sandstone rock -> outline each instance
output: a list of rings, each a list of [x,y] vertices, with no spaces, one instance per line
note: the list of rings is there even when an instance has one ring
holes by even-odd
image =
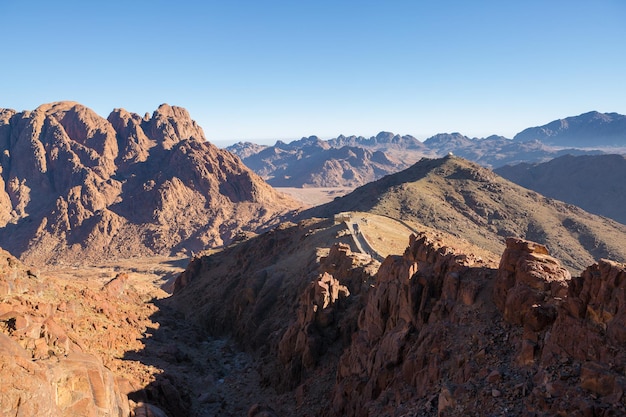
[[[107,294],[111,296],[118,297],[123,294],[128,281],[129,277],[127,273],[118,273],[113,279],[109,281],[104,285],[104,289],[107,293]]]
[[[462,255],[431,236],[423,234],[410,237],[410,244],[403,256],[388,256],[379,269],[374,287],[368,293],[368,300],[359,318],[359,328],[350,346],[340,358],[334,392],[333,412],[337,415],[369,415],[368,404],[375,404],[382,392],[392,392],[400,387],[411,387],[410,393],[400,397],[399,402],[406,401],[412,395],[424,396],[428,392],[425,387],[432,386],[443,378],[457,381],[472,373],[468,358],[460,351],[455,372],[447,372],[444,363],[450,360],[451,353],[445,348],[445,334],[464,314],[463,309],[473,304],[480,288],[485,284],[469,273],[468,267],[479,260],[469,255]],[[439,415],[444,415],[446,408],[454,403],[444,391],[440,391]]]
[[[98,359],[93,356],[74,352],[57,362],[46,363],[41,361],[32,361],[29,353],[5,335],[0,332],[0,374],[2,375],[3,387],[0,391],[0,410],[7,415],[43,415],[66,416],[129,416],[128,399],[120,393],[112,373],[102,365]]]
[[[582,365],[580,378],[582,388],[588,390],[597,395],[603,397],[609,397],[611,402],[615,403],[620,401],[626,388],[626,379],[624,376],[612,371],[602,364],[591,362]]]
[[[501,379],[501,373],[497,370],[493,370],[486,378],[488,382],[493,383],[499,382]]]
[[[532,330],[537,331],[544,329],[556,319],[556,309],[559,303],[557,299],[567,296],[568,283],[571,277],[568,271],[555,259],[551,257],[544,246],[520,239],[507,238],[507,247],[502,257],[497,278],[494,287],[494,302],[503,313],[505,320],[515,324],[529,326]]]
[[[301,366],[308,370],[313,369],[325,346],[331,345],[339,336],[335,331],[324,331],[336,322],[337,310],[342,307],[337,305],[351,294],[349,290],[331,275],[325,272],[316,280],[312,281],[301,297],[297,317],[297,321],[292,324],[283,336],[278,346],[280,360],[291,367],[296,369]],[[293,375],[298,382],[300,376]],[[296,360],[300,363],[292,363]]]
[[[128,399],[119,393],[115,380],[111,372],[103,367],[99,360],[93,356],[76,352],[72,352],[67,358],[62,359],[57,366],[52,369],[52,384],[58,394],[56,402],[59,408],[64,411],[62,415],[73,416],[107,415],[120,416],[125,416],[129,415]]]
[[[275,191],[231,154],[208,143],[201,129],[184,108],[163,105],[147,119],[117,108],[106,120],[82,105],[72,102],[59,102],[40,106],[35,111],[19,113],[3,110],[0,120],[1,143],[0,216],[0,245],[30,263],[71,262],[82,260],[189,252],[228,243],[240,232],[257,232],[278,223],[279,217],[299,207],[299,203]]]
[[[454,400],[453,395],[449,387],[445,386],[441,390],[438,397],[438,416],[445,415],[445,410],[455,406],[456,404]]]
[[[2,384],[0,391],[0,415],[100,416],[128,416],[130,411],[128,399],[120,387],[120,382],[96,355],[83,352],[83,347],[69,336],[70,331],[75,338],[77,329],[85,318],[76,316],[76,306],[65,299],[57,305],[58,300],[62,293],[55,280],[43,279],[5,251],[0,250],[0,288],[11,289],[0,294],[0,377]],[[99,344],[104,344],[105,340],[98,340]],[[93,333],[94,327],[90,326],[89,330]],[[72,325],[66,327],[68,320]]]
[[[32,361],[30,355],[15,342],[0,331],[0,372],[3,386],[0,390],[0,415],[48,415],[61,416],[61,410],[55,402],[55,398],[48,372],[45,366]]]

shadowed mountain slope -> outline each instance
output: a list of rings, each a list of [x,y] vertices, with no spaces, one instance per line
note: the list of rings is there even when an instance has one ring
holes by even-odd
[[[276,222],[278,216],[298,206],[294,201],[274,190],[230,153],[219,149],[206,141],[202,130],[183,108],[163,104],[150,116],[143,117],[117,108],[105,120],[86,107],[74,102],[59,102],[41,106],[33,111],[0,110],[0,245],[28,262],[71,261],[88,258],[124,257],[194,251],[228,242],[240,231],[258,231]]]
[[[314,216],[327,217],[340,212],[358,210],[384,215],[410,222],[419,223],[461,237],[478,246],[496,253],[502,251],[504,238],[514,236],[530,239],[546,245],[573,271],[579,271],[595,259],[608,258],[620,261],[626,260],[626,226],[605,218],[590,214],[577,207],[553,200],[519,186],[478,165],[458,157],[447,157],[433,160],[424,159],[407,169],[356,189],[351,193],[334,201],[301,213],[301,218]]]
[[[341,241],[328,248],[334,239],[347,237],[340,222],[306,220],[296,225],[287,225],[228,248],[220,253],[197,257],[180,277],[170,305],[213,335],[227,336],[256,358],[262,383],[277,390],[261,404],[252,404],[252,394],[234,370],[227,372],[216,391],[223,392],[229,387],[239,393],[235,398],[222,395],[222,415],[269,415],[372,416],[403,415],[438,416],[485,415],[623,415],[626,410],[623,398],[626,381],[621,370],[626,362],[626,355],[620,347],[626,340],[623,293],[626,282],[626,265],[605,260],[599,261],[574,278],[542,245],[519,239],[508,239],[499,264],[486,258],[477,248],[441,232],[422,231],[410,236],[404,255],[389,255],[379,266]],[[234,410],[234,405],[243,403],[243,410]],[[202,408],[216,407],[213,400]]]
[[[504,166],[493,171],[507,179],[526,188],[534,190],[546,196],[570,203],[578,206],[589,212],[611,218],[626,225],[626,156],[619,155],[574,156],[568,155],[540,164],[532,164],[524,163],[512,166]]]

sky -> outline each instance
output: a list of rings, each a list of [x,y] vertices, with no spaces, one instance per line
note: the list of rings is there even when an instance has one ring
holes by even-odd
[[[239,141],[273,144],[277,140],[289,141],[314,134],[325,139],[342,135],[372,136],[381,131],[412,135],[422,140],[442,132],[458,132],[474,138],[495,134],[511,137],[525,128],[590,111],[626,113],[626,0],[430,1],[255,0],[191,1],[134,0],[80,1],[0,0],[0,69],[0,108],[31,110],[45,103],[63,100],[79,101],[105,118],[116,107],[144,115],[164,103],[185,107],[202,127],[208,140],[221,146]]]

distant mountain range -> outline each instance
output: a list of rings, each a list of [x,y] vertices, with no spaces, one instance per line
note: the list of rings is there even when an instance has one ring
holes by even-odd
[[[547,145],[555,146],[576,147],[626,147],[626,116],[615,113],[600,113],[595,110],[578,116],[556,120],[543,126],[528,128],[514,136],[514,140],[524,142],[537,140]]]
[[[452,153],[491,168],[526,162],[544,162],[563,155],[590,155],[614,152],[626,152],[626,117],[615,113],[590,112],[577,116],[555,121],[543,126],[526,129],[515,136],[513,140],[495,135],[484,138],[471,138],[458,133],[444,133],[435,135],[422,142],[409,135],[402,136],[388,132],[382,132],[370,138],[359,136],[341,136],[328,140],[322,140],[314,136],[287,143],[279,141],[273,146],[264,146],[251,143],[238,143],[226,148],[241,158],[243,162],[274,186],[306,187],[311,186],[350,186],[361,185],[390,173],[400,171],[423,157],[439,157]],[[358,148],[385,153],[375,155],[371,153],[355,150]],[[349,147],[340,152],[336,149]]]
[[[288,144],[280,141],[273,146],[261,149],[256,153],[250,152],[255,146],[235,146],[228,149],[241,155],[246,165],[265,178],[270,185],[281,187],[297,187],[304,186],[325,187],[358,186],[407,167],[407,163],[394,158],[379,150],[364,147],[344,145],[340,147],[334,147],[328,142],[312,136]]]

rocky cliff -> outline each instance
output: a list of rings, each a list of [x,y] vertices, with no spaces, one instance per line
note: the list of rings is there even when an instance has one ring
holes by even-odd
[[[81,291],[85,299],[77,298],[78,290],[42,279],[37,272],[27,268],[5,251],[0,250],[0,370],[2,382],[0,393],[0,415],[94,416],[112,416],[127,417],[130,412],[130,404],[127,396],[129,383],[119,372],[115,375],[103,362],[103,358],[97,351],[92,340],[80,337],[81,333],[87,331],[98,333],[97,327],[105,323],[91,308],[106,308],[101,295],[83,287]],[[99,349],[120,349],[120,339],[131,345],[127,338],[131,334],[113,331],[110,335],[98,338]],[[119,290],[116,294],[106,294],[113,298],[123,296],[123,291]]]
[[[617,415],[625,412],[623,368],[626,364],[622,349],[626,316],[623,299],[626,265],[602,260],[587,269],[575,278],[541,245],[517,238],[508,239],[499,266],[474,254],[470,246],[458,249],[448,235],[425,232],[412,236],[404,254],[387,257],[374,276],[364,273],[363,266],[347,246],[337,245],[315,266],[314,260],[298,264],[303,273],[291,274],[285,267],[285,255],[274,249],[272,259],[283,267],[279,271],[268,267],[265,261],[246,263],[244,274],[229,276],[226,258],[211,256],[197,259],[181,277],[172,302],[211,331],[234,336],[244,348],[256,355],[264,379],[284,392],[293,392],[296,414],[338,416],[417,415],[436,416],[485,415]],[[305,241],[318,234],[309,222],[264,238],[263,244],[293,241]],[[276,416],[295,412],[282,395],[281,401],[267,400]],[[249,260],[255,245],[253,239],[246,247],[233,248],[227,255]]]
[[[276,222],[277,217],[298,206],[292,200],[276,192],[229,153],[217,148],[206,141],[202,130],[183,108],[163,104],[151,115],[141,116],[116,108],[106,120],[78,103],[60,102],[41,106],[33,111],[0,110],[0,228],[0,245],[28,262],[50,262],[107,257],[121,257],[194,251],[228,242],[241,231],[258,231]]]

